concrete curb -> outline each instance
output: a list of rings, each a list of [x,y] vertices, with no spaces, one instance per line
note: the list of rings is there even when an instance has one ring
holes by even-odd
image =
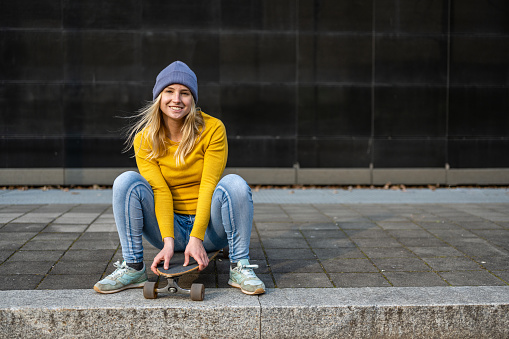
[[[509,334],[509,286],[497,287],[481,287],[369,288],[322,289],[269,289],[266,294],[258,297],[244,295],[233,289],[207,289],[204,302],[192,302],[188,298],[178,296],[162,297],[156,300],[145,300],[140,290],[131,290],[111,295],[101,295],[89,290],[60,290],[0,291],[0,338],[23,337],[29,338],[78,337],[161,337],[235,337],[242,338],[329,337],[378,338],[408,337],[473,338],[507,338]]]

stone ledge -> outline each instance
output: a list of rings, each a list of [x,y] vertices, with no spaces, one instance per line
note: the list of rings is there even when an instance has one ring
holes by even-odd
[[[233,337],[246,338],[261,337],[265,338],[306,337],[344,337],[361,338],[370,337],[459,338],[505,338],[509,336],[509,287],[484,287],[371,288],[321,289],[269,289],[266,294],[259,297],[243,295],[236,289],[207,289],[204,302],[192,302],[188,298],[179,296],[162,297],[156,300],[145,300],[140,290],[131,290],[111,295],[100,295],[90,290],[26,291],[0,291],[0,326],[4,337],[90,337],[107,338],[122,333],[123,337],[171,336],[196,337]]]
[[[226,168],[224,174],[239,173],[250,185],[383,185],[389,182],[393,184],[418,185],[436,184],[445,185],[509,185],[509,168],[475,169],[413,168],[303,168],[294,168]],[[35,186],[54,185],[112,185],[115,178],[121,173],[128,170],[136,170],[136,168],[82,168],[78,169],[46,168],[17,168],[7,169],[0,169],[0,186],[17,185],[31,185]]]

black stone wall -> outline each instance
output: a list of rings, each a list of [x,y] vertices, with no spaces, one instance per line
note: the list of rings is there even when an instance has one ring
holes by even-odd
[[[138,0],[81,1],[73,0],[18,0],[0,2],[0,167],[5,168],[77,168],[134,166],[134,160],[121,152],[123,140],[119,132],[129,116],[151,97],[151,90],[157,73],[175,59],[184,61],[198,74],[200,105],[204,111],[222,119],[227,127],[230,148],[229,167],[291,167],[297,163],[304,168],[402,168],[442,168],[449,164],[451,168],[509,168],[509,1],[503,0],[201,0],[144,1]]]

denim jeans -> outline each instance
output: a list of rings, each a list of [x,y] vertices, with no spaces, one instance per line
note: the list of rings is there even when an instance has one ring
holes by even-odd
[[[207,227],[203,244],[207,252],[217,250],[229,246],[229,255],[231,263],[235,263],[242,259],[249,259],[249,248],[253,217],[253,204],[250,186],[239,176],[231,174],[224,177],[220,180],[214,191],[211,204],[211,212],[210,221]],[[154,195],[150,185],[138,172],[130,171],[118,176],[114,182],[113,189],[113,211],[122,248],[123,259],[129,263],[138,263],[143,261],[143,254],[142,235],[156,248],[163,249],[163,243],[155,214]],[[175,251],[184,251],[189,240],[195,217],[194,215],[184,215],[174,213],[174,229]]]

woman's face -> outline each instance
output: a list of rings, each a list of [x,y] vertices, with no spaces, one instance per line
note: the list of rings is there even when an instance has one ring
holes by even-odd
[[[186,86],[178,84],[173,84],[166,87],[162,92],[160,104],[160,108],[164,115],[165,119],[170,119],[182,123],[183,119],[189,114],[192,105],[193,99],[191,92]]]

